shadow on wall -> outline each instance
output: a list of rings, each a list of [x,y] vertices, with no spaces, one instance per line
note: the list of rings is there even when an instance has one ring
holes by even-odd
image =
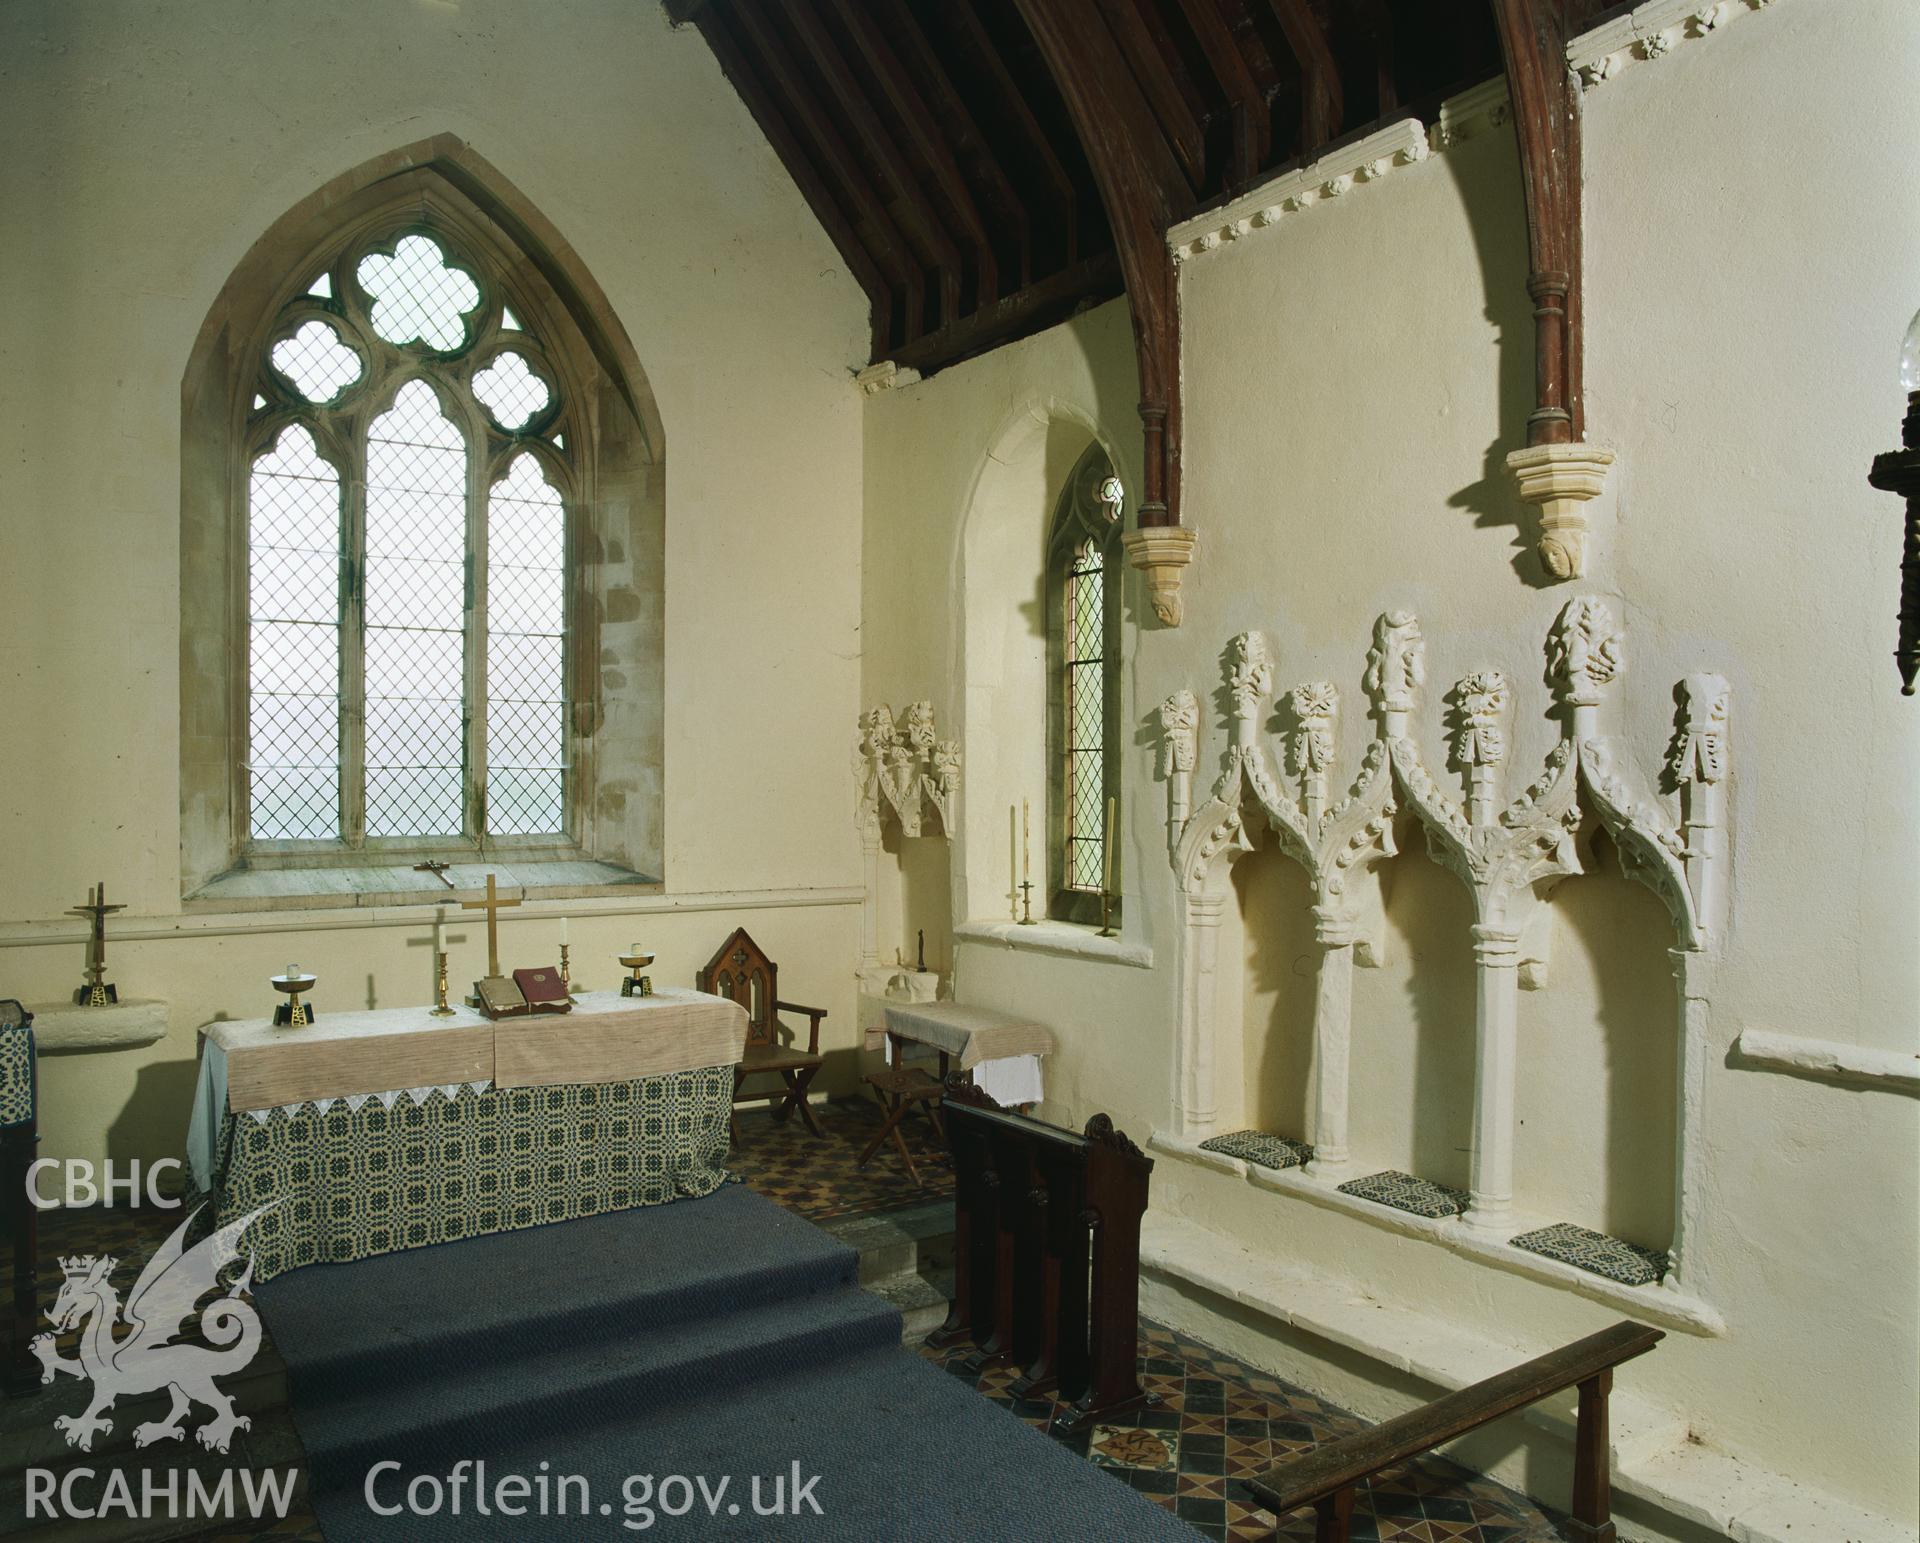
[[[1527,445],[1527,419],[1535,404],[1534,326],[1531,301],[1525,290],[1530,265],[1517,144],[1511,127],[1483,131],[1438,158],[1458,189],[1482,274],[1486,317],[1497,337],[1497,435],[1484,452],[1482,478],[1448,497],[1448,505],[1472,513],[1477,528],[1511,527],[1513,547],[1510,562],[1518,577],[1530,587],[1545,588],[1556,582],[1543,568],[1536,549],[1535,516],[1519,499],[1505,462],[1506,455]]]
[[[1381,969],[1356,971],[1351,1073],[1351,1126],[1355,1156],[1362,1165],[1403,1168],[1429,1180],[1465,1190],[1469,1181],[1475,1073],[1475,988],[1472,947],[1473,904],[1462,883],[1426,856],[1423,835],[1409,820],[1395,828],[1399,854],[1380,869],[1384,887],[1387,961]]]
[[[1245,959],[1243,1007],[1244,1117],[1248,1127],[1300,1139],[1309,1135],[1313,1065],[1313,1020],[1319,956],[1310,909],[1313,898],[1311,883],[1300,865],[1283,855],[1269,832],[1255,851],[1236,862],[1230,872],[1244,927]]]
[[[131,1160],[147,1163],[161,1158],[178,1157],[184,1149],[197,1080],[197,1064],[192,1058],[153,1063],[139,1069],[132,1094],[106,1130],[106,1155],[122,1173]]]
[[[1552,961],[1546,990],[1521,995],[1515,1199],[1524,1207],[1661,1250],[1671,1242],[1677,1169],[1678,996],[1668,952],[1675,940],[1666,910],[1654,894],[1624,877],[1612,841],[1595,831],[1589,874],[1563,882],[1554,892]]]

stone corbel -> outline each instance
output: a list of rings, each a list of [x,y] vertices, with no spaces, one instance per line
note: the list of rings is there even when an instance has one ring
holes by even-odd
[[[1183,619],[1181,585],[1184,568],[1192,561],[1198,532],[1185,525],[1142,526],[1122,535],[1130,566],[1145,574],[1149,601],[1158,620],[1165,626],[1178,627]]]
[[[1553,580],[1563,581],[1585,577],[1587,569],[1588,504],[1604,491],[1608,468],[1614,463],[1614,451],[1598,446],[1575,443],[1535,445],[1512,453],[1505,460],[1523,502],[1540,509],[1538,550],[1544,569]]]

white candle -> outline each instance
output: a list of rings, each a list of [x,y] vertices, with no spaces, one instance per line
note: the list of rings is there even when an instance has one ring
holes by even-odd
[[[560,922],[560,941],[564,946],[570,942],[569,929],[569,917],[563,916]]]
[[[1028,800],[1022,799],[1022,824],[1021,873],[1023,882],[1030,878],[1030,814]]]
[[[1114,841],[1115,799],[1110,796],[1106,801],[1103,848],[1105,860],[1104,867],[1104,887],[1107,894],[1112,895],[1114,891],[1113,883],[1114,875]]]
[[[299,976],[300,972],[298,965],[293,963],[288,963],[285,969],[285,976],[288,978],[294,978]]]
[[[445,951],[444,926],[444,912],[440,909],[436,908],[433,937],[436,958]]]

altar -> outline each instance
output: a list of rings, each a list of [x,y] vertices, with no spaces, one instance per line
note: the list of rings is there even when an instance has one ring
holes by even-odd
[[[669,989],[645,998],[582,992],[570,1014],[493,1021],[464,1006],[441,1017],[422,1007],[334,1014],[302,1027],[276,1027],[268,1020],[222,1021],[203,1026],[199,1076],[188,1140],[188,1163],[195,1194],[213,1199],[216,1226],[269,1206],[247,1235],[257,1281],[309,1263],[333,1262],[711,1193],[725,1181],[734,1068],[744,1051],[748,1017],[737,1004],[704,993]]]

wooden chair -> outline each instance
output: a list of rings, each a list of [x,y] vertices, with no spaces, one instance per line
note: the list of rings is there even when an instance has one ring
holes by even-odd
[[[773,1119],[783,1122],[796,1108],[815,1137],[823,1135],[806,1099],[810,1084],[824,1062],[818,1047],[821,1022],[827,1011],[779,1000],[777,992],[777,968],[743,928],[735,930],[696,978],[699,990],[735,1001],[747,1011],[749,1021],[745,1053],[734,1074],[734,1105],[779,1101]],[[797,1032],[777,1016],[782,1011],[806,1016],[811,1022],[805,1051],[792,1042]],[[742,1093],[742,1086],[748,1077],[775,1073],[782,1079],[783,1087]],[[732,1123],[733,1139],[740,1140],[737,1118]]]
[[[926,1113],[943,1143],[946,1139],[938,1111],[948,1067],[948,1055],[941,1053],[939,1078],[920,1068],[905,1066],[902,1061],[902,1042],[899,1036],[888,1033],[889,1064],[885,1069],[868,1074],[864,1080],[876,1089],[887,1109],[886,1119],[859,1156],[856,1167],[863,1167],[890,1135],[914,1183],[921,1184],[917,1169],[899,1126],[909,1109],[920,1107]]]

